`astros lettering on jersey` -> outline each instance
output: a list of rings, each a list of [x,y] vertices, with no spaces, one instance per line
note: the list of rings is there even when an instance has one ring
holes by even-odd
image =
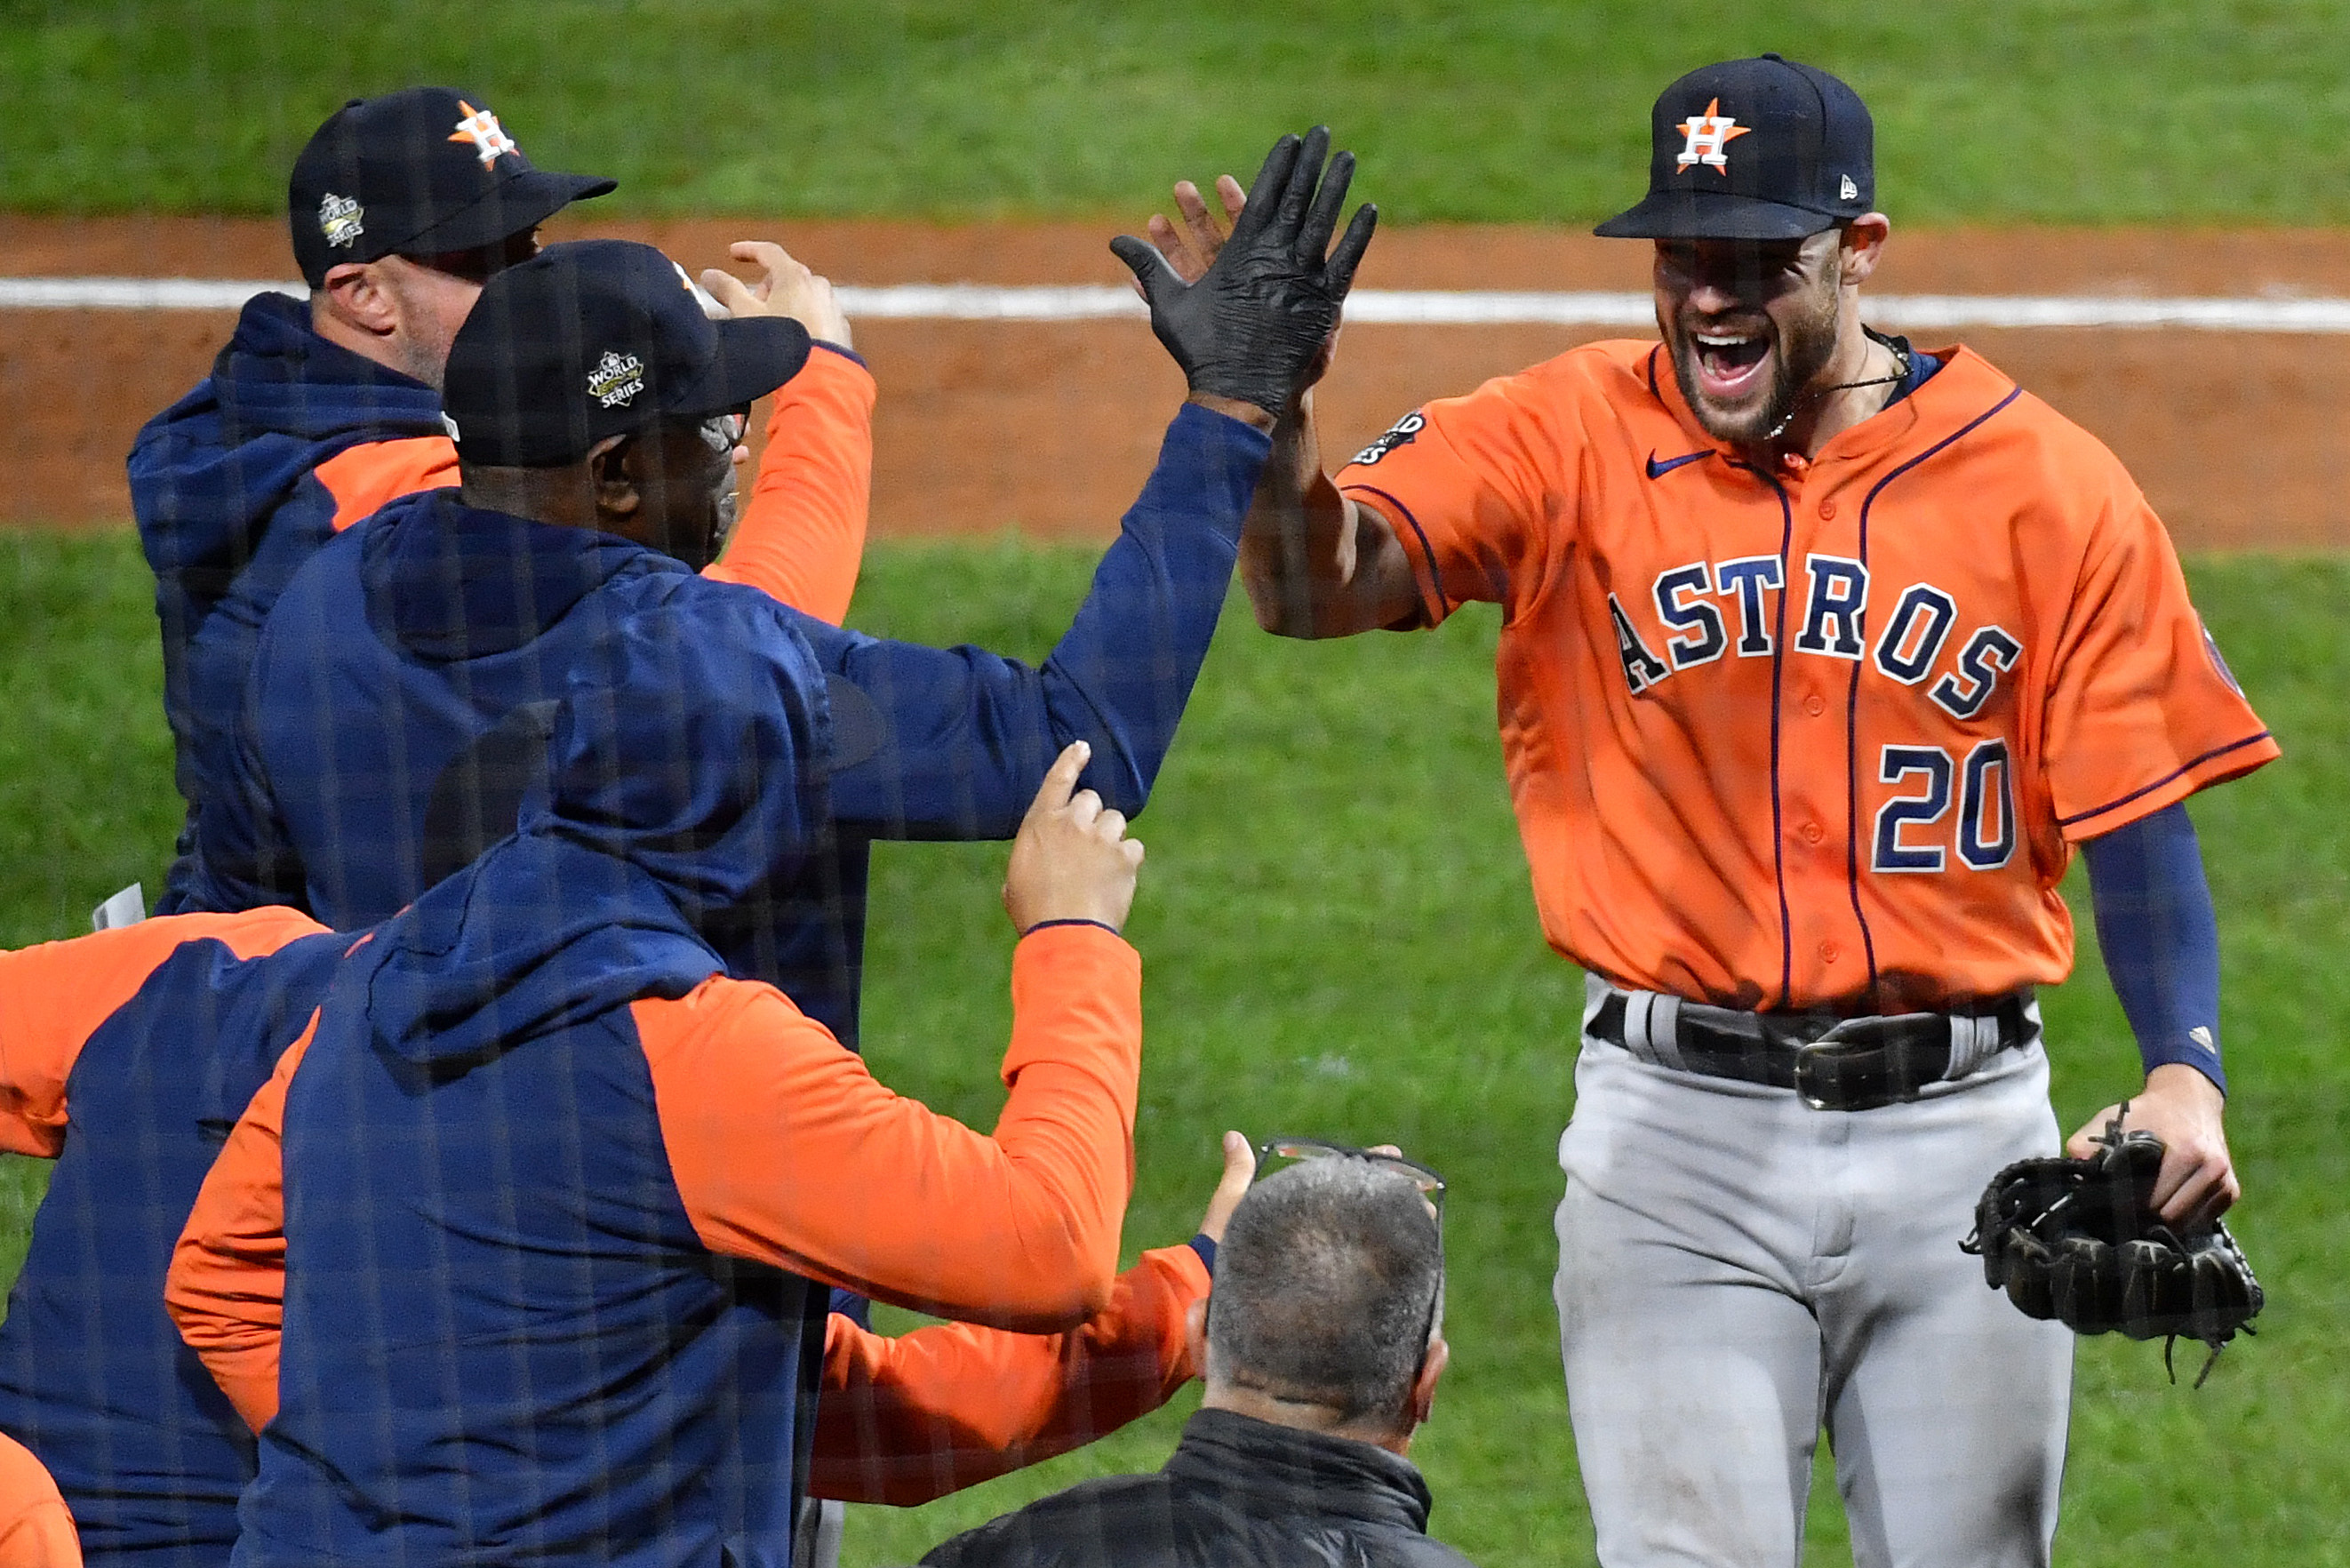
[[[1388,517],[1413,566],[1429,624],[1471,599],[1503,605],[1498,704],[1511,786],[1546,937],[1561,953],[1618,983],[1741,1008],[1886,1012],[1933,1009],[2063,979],[2073,961],[2072,920],[2056,889],[2075,843],[2118,827],[2278,755],[2198,619],[2168,535],[2118,462],[2099,443],[1963,348],[1911,395],[1771,472],[1750,465],[1696,422],[1655,344],[1595,343],[1408,416],[1336,476],[1341,490]]]

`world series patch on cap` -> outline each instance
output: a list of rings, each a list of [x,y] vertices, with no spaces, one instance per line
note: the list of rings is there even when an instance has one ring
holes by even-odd
[[[1700,67],[1666,88],[1652,109],[1652,160],[1649,192],[1641,202],[1596,226],[1594,233],[1603,237],[1794,240],[1874,212],[1873,119],[1855,90],[1825,70],[1767,55]]]
[[[693,421],[746,406],[789,380],[805,365],[812,345],[803,324],[782,315],[711,320],[683,270],[657,248],[634,242],[597,240],[559,244],[491,277],[452,345],[443,384],[443,408],[463,463],[546,468],[577,462],[603,439],[667,421]]]
[[[323,124],[298,155],[288,183],[289,221],[296,260],[312,287],[322,286],[328,269],[345,262],[370,262],[390,254],[424,255],[484,250],[534,228],[571,202],[602,195],[616,188],[614,180],[536,170],[484,99],[451,88],[421,86],[368,99],[352,99]]]

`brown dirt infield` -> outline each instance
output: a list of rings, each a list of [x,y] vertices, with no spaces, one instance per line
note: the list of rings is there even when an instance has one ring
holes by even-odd
[[[1001,532],[1085,539],[1106,535],[1144,475],[1181,382],[1140,323],[962,323],[868,321],[855,330],[883,389],[876,423],[875,535],[885,537]],[[2350,506],[2332,472],[2350,444],[2330,365],[2350,344],[2326,337],[2154,330],[1979,330],[1966,341],[2112,446],[2135,472],[2183,548],[2350,549]],[[0,311],[0,421],[13,462],[0,523],[114,524],[129,516],[121,459],[138,425],[202,377],[232,323],[226,312]],[[1888,292],[2350,295],[2350,232],[1958,231],[1898,232],[1874,286]],[[840,282],[1103,283],[1125,276],[1104,245],[1118,222],[931,226],[899,223],[719,221],[570,228],[653,240],[692,268],[722,262],[730,239],[769,236]],[[1328,449],[1349,450],[1411,406],[1607,334],[1587,328],[1363,326],[1349,329],[1321,404]],[[291,276],[282,229],[269,221],[177,218],[36,219],[0,215],[0,275]],[[1417,288],[1644,289],[1644,249],[1556,229],[1430,227],[1383,231],[1364,270],[1366,286]]]

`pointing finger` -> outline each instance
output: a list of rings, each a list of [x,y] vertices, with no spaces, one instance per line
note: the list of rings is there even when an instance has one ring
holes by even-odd
[[[1071,743],[1061,752],[1043,779],[1027,814],[1032,818],[1063,809],[1068,805],[1078,778],[1090,757],[1090,745],[1083,740]]]
[[[764,314],[760,297],[738,277],[720,268],[709,268],[701,273],[701,281],[704,289],[733,316],[747,316]]]

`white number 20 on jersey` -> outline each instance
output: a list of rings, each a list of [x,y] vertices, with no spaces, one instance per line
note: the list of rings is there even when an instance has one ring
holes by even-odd
[[[1876,872],[1891,874],[1942,872],[1947,865],[1946,837],[1962,866],[1976,871],[1994,870],[2007,864],[2016,847],[2017,829],[2008,745],[2003,739],[1979,742],[1960,765],[1945,747],[1926,745],[1885,745],[1880,753],[1879,782],[1912,789],[1887,801],[1876,815],[1871,867]],[[1954,833],[1946,833],[1940,826],[1955,798],[1958,809]]]

